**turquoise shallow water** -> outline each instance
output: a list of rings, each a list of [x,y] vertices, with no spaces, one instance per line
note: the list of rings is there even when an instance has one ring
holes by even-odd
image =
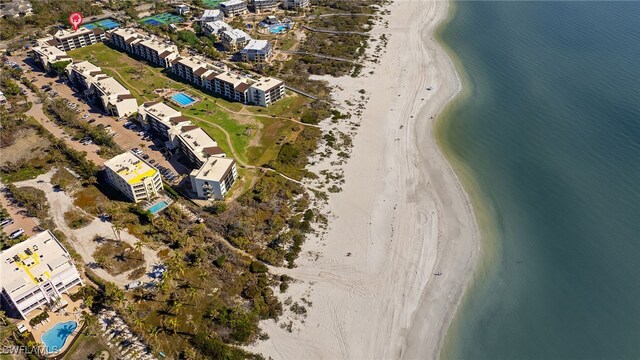
[[[469,94],[453,103],[439,129],[440,141],[452,160],[468,170],[473,179],[472,190],[481,201],[475,204],[477,211],[490,215],[489,223],[483,224],[482,257],[445,342],[442,358],[483,359],[624,359],[640,359],[640,2],[473,2],[456,2],[453,18],[441,33],[442,39],[459,60]]]

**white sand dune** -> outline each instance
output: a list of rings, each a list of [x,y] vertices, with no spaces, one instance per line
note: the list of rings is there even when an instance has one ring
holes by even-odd
[[[390,38],[386,53],[372,76],[332,80],[343,89],[336,94],[337,100],[345,100],[365,88],[369,99],[354,144],[353,152],[345,169],[345,182],[342,192],[331,195],[328,206],[331,213],[326,241],[320,242],[308,241],[303,250],[321,253],[317,260],[303,257],[298,261],[298,267],[284,272],[301,281],[292,285],[290,292],[295,300],[302,296],[312,302],[304,323],[293,326],[293,332],[288,332],[272,321],[263,322],[262,327],[270,336],[269,340],[256,344],[252,350],[277,359],[350,359],[435,358],[469,278],[478,251],[477,230],[469,202],[457,178],[437,147],[432,132],[433,119],[459,90],[459,82],[449,58],[433,37],[434,30],[447,14],[447,1],[398,1],[389,7],[388,28],[376,27],[375,33],[388,33]]]

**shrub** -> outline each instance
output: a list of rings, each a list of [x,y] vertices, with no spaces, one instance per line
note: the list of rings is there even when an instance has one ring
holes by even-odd
[[[257,261],[252,261],[250,265],[250,271],[253,273],[266,273],[268,270],[267,266],[261,262]]]

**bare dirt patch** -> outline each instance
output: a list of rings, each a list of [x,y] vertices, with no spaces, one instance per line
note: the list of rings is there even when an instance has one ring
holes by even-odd
[[[101,244],[96,249],[93,256],[97,263],[111,275],[116,276],[125,272],[141,267],[145,266],[144,255],[140,252],[135,250],[132,246],[125,242],[102,238],[99,237],[94,240]]]
[[[48,140],[38,135],[35,129],[27,128],[18,130],[15,134],[11,144],[2,148],[2,155],[0,158],[0,166],[3,166],[11,162],[12,163],[27,161],[34,158],[43,156],[44,150],[48,148],[50,144]]]

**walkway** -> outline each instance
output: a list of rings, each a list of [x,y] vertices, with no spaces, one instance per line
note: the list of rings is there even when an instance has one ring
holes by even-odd
[[[70,229],[63,216],[67,211],[76,210],[82,211],[73,204],[73,200],[65,191],[54,191],[50,179],[57,169],[53,169],[47,173],[39,176],[35,179],[14,183],[18,187],[30,186],[44,191],[50,206],[50,214],[57,227],[65,234],[73,247],[80,255],[85,263],[99,276],[107,281],[113,282],[122,288],[133,280],[128,279],[129,271],[116,276],[110,275],[106,270],[94,266],[96,262],[93,255],[97,244],[92,240],[97,236],[108,238],[114,238],[114,226],[109,222],[96,218],[89,224],[79,229]],[[145,259],[147,275],[141,277],[141,281],[152,281],[148,274],[153,271],[153,267],[161,264],[156,251],[143,245],[142,252]],[[120,239],[133,247],[139,240],[124,229],[120,231]]]

